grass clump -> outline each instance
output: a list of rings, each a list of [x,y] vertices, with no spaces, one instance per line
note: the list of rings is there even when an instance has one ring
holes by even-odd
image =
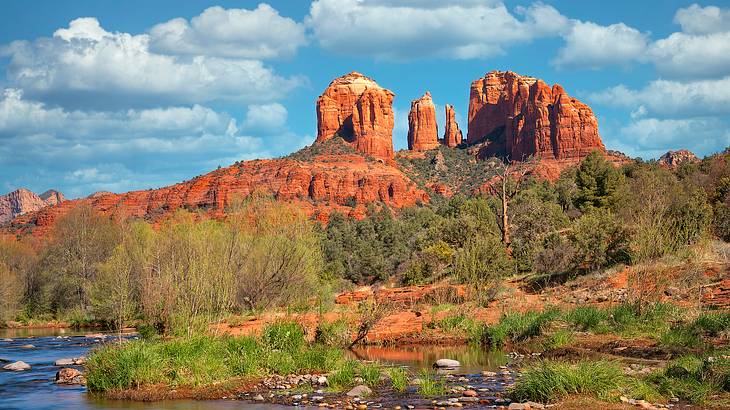
[[[552,334],[548,335],[542,343],[544,349],[548,350],[555,349],[569,345],[573,341],[574,337],[574,333],[572,331],[565,329],[561,329]]]
[[[511,398],[516,401],[553,402],[574,394],[589,395],[601,399],[607,399],[623,385],[625,379],[620,368],[617,364],[603,361],[591,362],[582,362],[576,365],[571,365],[566,363],[550,361],[544,361],[523,371],[523,376],[517,383],[510,393]]]
[[[260,339],[251,337],[214,336],[198,336],[169,340],[138,340],[119,345],[108,345],[94,351],[87,362],[87,384],[90,391],[101,392],[116,389],[138,388],[143,385],[163,383],[169,386],[200,386],[224,381],[237,377],[258,376],[268,374],[285,374],[307,372],[328,372],[346,364],[342,350],[319,345],[306,344],[301,326],[283,322],[270,325],[265,328]]]
[[[360,376],[363,380],[365,384],[371,387],[377,387],[381,382],[381,367],[379,363],[366,363],[361,365],[359,370]]]
[[[330,387],[339,390],[354,386],[359,363],[354,360],[348,360],[340,365],[332,374],[328,376],[328,383]]]
[[[322,322],[319,324],[315,334],[315,341],[324,345],[340,347],[348,347],[352,340],[349,323],[343,319],[339,319],[332,322]]]
[[[730,329],[730,312],[713,312],[700,315],[694,322],[694,327],[703,332],[709,336],[714,337]]]
[[[579,330],[584,331],[605,331],[605,324],[603,323],[608,317],[608,311],[589,306],[580,306],[569,312],[565,316],[566,321]]]
[[[444,382],[440,379],[433,373],[426,371],[422,371],[419,378],[421,382],[420,382],[418,390],[419,394],[425,397],[431,397],[444,395],[446,392],[446,386]]]
[[[677,397],[695,404],[705,404],[713,396],[721,393],[730,391],[730,360],[722,357],[708,357],[686,356],[672,362],[661,372],[650,375],[646,380],[657,386],[659,392],[668,396]]]
[[[409,384],[409,377],[407,371],[400,367],[389,369],[388,373],[391,383],[392,388],[396,391],[402,393],[406,391]]]
[[[484,343],[494,348],[499,348],[504,346],[509,342],[519,342],[527,340],[540,335],[545,327],[559,315],[559,312],[555,310],[550,310],[543,312],[530,312],[519,314],[504,315],[498,324],[484,327],[481,339],[483,344]]]

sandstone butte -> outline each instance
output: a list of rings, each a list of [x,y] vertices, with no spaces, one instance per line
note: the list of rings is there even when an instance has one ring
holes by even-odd
[[[411,102],[411,108],[408,117],[409,129],[407,137],[409,150],[422,151],[426,151],[438,148],[439,144],[438,135],[438,130],[436,118],[435,107],[430,92],[427,91],[423,96]]]
[[[453,106],[447,104],[445,107],[445,116],[446,120],[445,129],[443,140],[443,144],[449,147],[453,148],[459,146],[462,142],[463,136],[458,124],[455,119],[455,112]]]
[[[0,195],[0,224],[11,220],[17,216],[36,211],[48,206],[55,205],[66,200],[62,193],[53,190],[50,190],[38,195],[27,189],[21,188],[5,195]]]
[[[352,145],[356,150],[379,159],[390,161],[394,156],[392,136],[394,124],[394,115],[392,106],[394,95],[392,91],[382,88],[373,80],[357,72],[352,72],[332,81],[316,102],[317,122],[317,142],[322,142],[337,136],[341,137]]]
[[[599,135],[597,120],[590,107],[567,94],[561,86],[556,84],[551,87],[541,80],[532,77],[522,76],[510,71],[492,71],[471,84],[469,105],[467,141],[470,144],[482,143],[486,144],[479,156],[502,156],[512,160],[521,161],[532,155],[545,159],[559,160],[582,157],[594,150],[606,151]]]
[[[685,149],[674,151],[669,151],[663,155],[658,159],[657,163],[661,166],[668,169],[677,169],[682,165],[686,163],[696,163],[700,161],[696,155],[690,151]]]
[[[104,214],[117,218],[140,217],[152,222],[159,222],[176,209],[185,208],[206,210],[211,216],[221,216],[226,205],[238,197],[244,198],[257,190],[272,195],[277,199],[295,204],[307,214],[319,220],[326,221],[331,212],[336,211],[355,217],[363,217],[368,203],[379,202],[394,208],[413,206],[420,202],[428,202],[430,197],[397,168],[354,154],[324,155],[305,161],[288,158],[240,162],[181,183],[159,189],[134,191],[121,194],[107,193],[98,193],[82,199],[65,201],[56,206],[43,208],[38,211],[17,217],[10,228],[16,233],[27,233],[29,226],[34,236],[42,236],[48,233],[57,219],[75,207],[84,204]]]

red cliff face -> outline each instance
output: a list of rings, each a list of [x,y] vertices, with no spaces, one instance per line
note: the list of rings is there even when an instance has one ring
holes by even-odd
[[[590,107],[565,93],[560,85],[549,86],[541,80],[531,77],[525,77],[509,71],[505,72],[494,71],[471,83],[467,142],[471,144],[487,141],[483,156],[493,155],[506,156],[513,160],[522,160],[532,155],[547,159],[563,159],[583,157],[594,150],[606,151],[598,133],[597,120]]]
[[[446,122],[445,127],[445,131],[443,139],[443,144],[449,147],[456,147],[462,143],[462,133],[455,119],[455,112],[453,106],[447,104],[445,107]]]
[[[421,151],[425,151],[437,148],[439,146],[438,135],[438,130],[434,104],[432,100],[430,92],[426,92],[422,97],[411,102],[411,107],[408,118],[409,123],[408,140],[408,144],[409,150]]]
[[[17,216],[36,211],[48,206],[55,205],[65,200],[63,194],[53,190],[47,191],[39,196],[26,189],[22,188],[5,195],[0,195],[0,224],[11,220]]]
[[[695,163],[701,161],[695,154],[688,150],[683,149],[676,151],[669,151],[660,157],[657,162],[661,166],[668,169],[675,169],[679,168],[682,164],[689,163]]]
[[[333,80],[317,101],[317,116],[318,132],[316,142],[322,142],[328,140],[338,135],[347,141],[360,152],[382,159],[392,159],[394,155],[392,136],[394,117],[392,106],[394,93],[381,87],[371,79],[357,72],[353,72]]]
[[[13,223],[21,232],[28,226],[34,227],[33,234],[40,236],[48,232],[59,217],[78,205],[87,204],[104,214],[120,218],[139,217],[154,222],[159,221],[179,208],[200,209],[219,217],[228,203],[236,197],[245,197],[258,190],[273,195],[276,199],[292,203],[300,207],[309,215],[325,221],[333,210],[356,217],[364,216],[367,203],[382,203],[396,209],[428,201],[429,197],[398,169],[377,161],[370,161],[358,154],[340,154],[335,155],[320,155],[307,162],[288,158],[270,160],[258,160],[242,162],[175,185],[154,190],[134,191],[122,194],[98,193],[83,199],[63,202],[60,206],[50,207],[16,218]]]

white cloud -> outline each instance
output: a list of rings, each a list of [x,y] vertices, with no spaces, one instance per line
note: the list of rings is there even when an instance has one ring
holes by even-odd
[[[188,57],[156,54],[149,49],[150,38],[147,34],[111,33],[103,29],[95,18],[82,18],[71,21],[69,28],[57,30],[52,38],[42,38],[32,41],[16,41],[2,48],[0,55],[11,57],[7,68],[8,82],[11,86],[22,89],[33,98],[61,103],[66,106],[91,106],[97,109],[105,105],[110,107],[200,103],[217,100],[231,100],[249,103],[272,101],[281,98],[300,83],[302,79],[280,77],[258,60],[220,58],[203,55]]]
[[[730,28],[730,9],[724,9],[714,6],[701,7],[695,3],[689,7],[680,9],[676,12],[674,20],[677,24],[681,25],[683,32],[691,34],[706,34],[722,32],[727,32]]]
[[[276,105],[252,108],[250,112],[269,113],[270,122],[259,121],[260,128],[255,137],[242,132],[235,119],[224,113],[199,105],[176,107],[106,111],[67,110],[24,98],[20,91],[8,88],[0,98],[0,166],[4,181],[16,187],[25,186],[42,190],[52,187],[60,189],[71,196],[86,195],[96,190],[123,191],[168,185],[214,169],[218,165],[228,165],[237,160],[269,157],[290,152],[310,142],[313,138],[295,134],[286,127],[286,108]],[[266,125],[276,126],[265,130]]]
[[[665,80],[654,80],[642,89],[631,89],[623,85],[617,86],[596,94],[590,95],[592,100],[603,104],[634,109],[637,114],[653,116],[686,118],[691,117],[715,115],[730,115],[730,76],[717,80],[704,80],[688,82],[684,82]]]
[[[622,23],[603,26],[590,22],[575,21],[564,36],[566,43],[560,50],[553,63],[559,66],[573,66],[591,68],[596,68],[608,65],[624,65],[640,58],[646,50],[648,39],[648,34],[639,31]]]
[[[645,158],[655,158],[670,150],[685,148],[701,156],[720,151],[730,145],[730,134],[727,123],[717,118],[707,118],[683,119],[665,119],[647,118],[634,121],[620,129],[617,137],[618,143],[626,153],[632,156],[641,156]]]
[[[150,50],[166,54],[211,55],[222,57],[263,59],[292,56],[298,48],[306,43],[305,27],[291,19],[280,16],[277,10],[262,2],[255,10],[239,9],[225,9],[221,7],[210,7],[188,21],[182,18],[177,18],[154,26],[150,31]]]
[[[656,41],[649,50],[649,56],[661,74],[674,78],[713,78],[730,74],[730,25],[727,32],[721,33],[694,35],[682,33],[673,33],[667,38]]]
[[[285,107],[277,103],[262,105],[253,105],[249,106],[244,120],[242,126],[245,130],[253,132],[259,132],[263,131],[268,132],[285,129],[287,120],[288,113]]]
[[[510,13],[503,3],[468,2],[455,5],[429,1],[425,3],[407,0],[366,2],[355,0],[317,0],[312,3],[306,23],[312,30],[320,45],[327,50],[343,54],[366,55],[379,59],[400,60],[435,57],[464,59],[489,57],[503,53],[505,47],[513,44],[528,42],[539,37],[555,35],[564,28],[568,20],[552,7],[539,3],[517,10],[522,16],[521,20]]]

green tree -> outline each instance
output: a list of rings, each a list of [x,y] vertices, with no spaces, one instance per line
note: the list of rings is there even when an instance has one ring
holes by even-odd
[[[591,208],[603,208],[608,207],[614,204],[616,200],[616,193],[623,181],[622,174],[610,163],[604,158],[603,154],[598,151],[593,151],[585,158],[581,162],[576,171],[575,179],[577,192],[575,198],[576,206],[581,210],[585,211]]]
[[[497,237],[490,235],[484,237],[471,239],[456,254],[454,264],[454,273],[457,280],[471,287],[478,301],[483,304],[493,299],[498,291],[499,280],[513,272],[513,262],[508,256],[506,248]]]

